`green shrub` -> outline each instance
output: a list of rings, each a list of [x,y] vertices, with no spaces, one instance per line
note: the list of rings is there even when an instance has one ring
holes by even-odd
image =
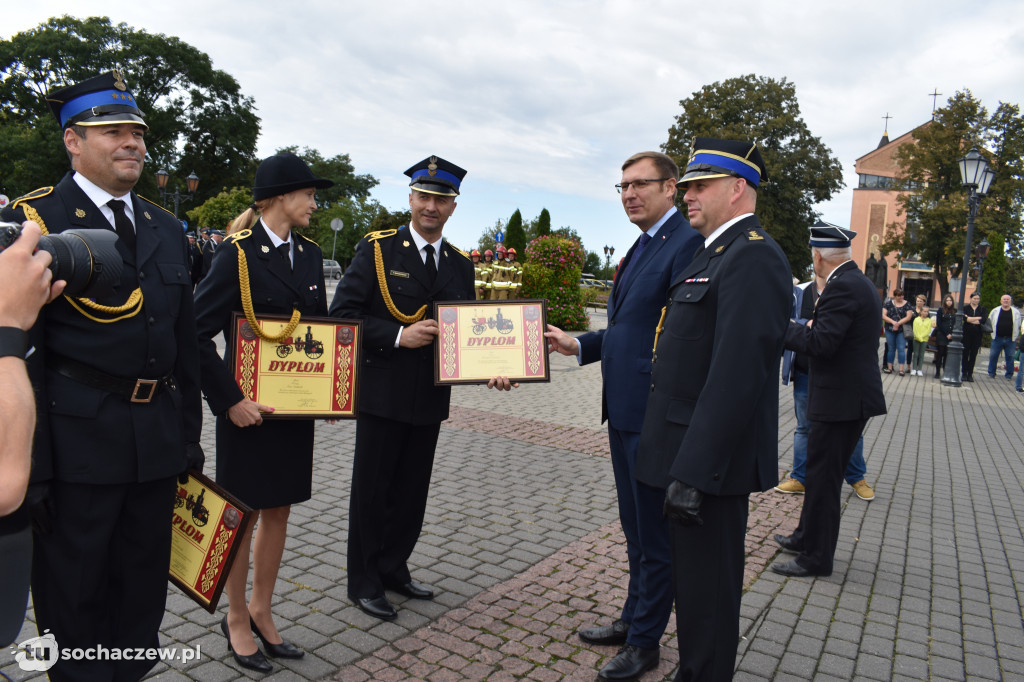
[[[585,311],[585,299],[579,285],[585,253],[578,241],[558,236],[549,235],[535,238],[526,247],[526,262],[524,266],[522,294],[524,298],[547,299],[547,322],[565,330],[584,331],[589,328],[589,321]]]

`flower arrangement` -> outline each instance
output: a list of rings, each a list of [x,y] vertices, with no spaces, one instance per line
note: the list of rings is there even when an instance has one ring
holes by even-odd
[[[590,325],[585,310],[585,299],[579,285],[585,254],[581,244],[576,240],[554,235],[545,235],[532,240],[525,249],[526,261],[524,266],[522,294],[523,298],[541,298],[547,300],[547,312],[548,322],[565,330],[586,331]]]

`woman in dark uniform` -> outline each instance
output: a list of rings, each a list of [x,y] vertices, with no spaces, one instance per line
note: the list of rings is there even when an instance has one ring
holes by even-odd
[[[271,601],[285,542],[290,505],[311,499],[314,420],[262,420],[274,408],[246,399],[235,381],[226,359],[217,355],[214,338],[223,332],[227,341],[233,313],[250,304],[255,315],[268,314],[323,316],[327,314],[321,249],[313,242],[293,232],[290,228],[307,226],[315,208],[315,189],[333,186],[332,181],[315,177],[306,164],[293,154],[282,153],[262,161],[255,175],[254,204],[232,223],[228,240],[218,249],[210,270],[196,290],[195,307],[200,347],[203,392],[216,419],[217,482],[258,512],[240,540],[240,550],[225,586],[230,608],[221,625],[236,661],[244,667],[265,672],[273,669],[257,646],[252,633],[259,637],[268,656],[299,659],[304,652],[281,638],[271,617]],[[247,606],[245,597],[250,543],[254,545],[252,595]],[[253,528],[257,517],[260,524],[253,543]],[[247,278],[239,274],[243,259]]]

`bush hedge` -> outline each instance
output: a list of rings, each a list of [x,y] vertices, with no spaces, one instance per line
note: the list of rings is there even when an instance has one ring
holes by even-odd
[[[547,322],[565,330],[584,331],[589,328],[589,320],[585,311],[585,300],[579,286],[585,254],[579,241],[554,235],[536,237],[526,247],[526,261],[524,267],[522,293],[523,298],[538,298],[547,300]]]

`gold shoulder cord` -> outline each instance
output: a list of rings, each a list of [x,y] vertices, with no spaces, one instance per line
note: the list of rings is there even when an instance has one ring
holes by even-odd
[[[130,318],[138,314],[141,310],[143,302],[143,294],[140,288],[136,288],[129,296],[126,302],[120,306],[105,306],[86,298],[75,298],[65,295],[64,297],[73,308],[89,319],[98,323],[107,324]],[[49,234],[43,220],[38,211],[26,203],[21,205],[26,219],[34,221],[39,224],[42,234]],[[82,305],[95,311],[119,316],[109,319],[102,319],[91,314],[82,308]]]
[[[662,308],[661,315],[658,324],[657,324],[652,353],[656,353],[658,342],[660,335],[664,330],[664,322],[666,317],[667,311],[667,306]]]
[[[249,276],[246,257],[239,241],[253,234],[249,228],[232,235],[232,240],[238,250],[238,265],[239,283],[242,306],[246,319],[253,331],[263,340],[276,343],[280,343],[290,338],[300,322],[301,314],[298,309],[294,309],[290,321],[278,335],[271,335],[263,331],[255,317],[252,302]]]
[[[392,236],[397,233],[396,229],[373,232],[366,237],[374,244],[374,254],[377,278],[379,286],[385,305],[394,318],[406,324],[410,324],[420,321],[424,317],[428,306],[425,304],[419,308],[415,314],[407,315],[400,312],[395,305],[388,289],[385,273],[382,252],[378,240]]]

